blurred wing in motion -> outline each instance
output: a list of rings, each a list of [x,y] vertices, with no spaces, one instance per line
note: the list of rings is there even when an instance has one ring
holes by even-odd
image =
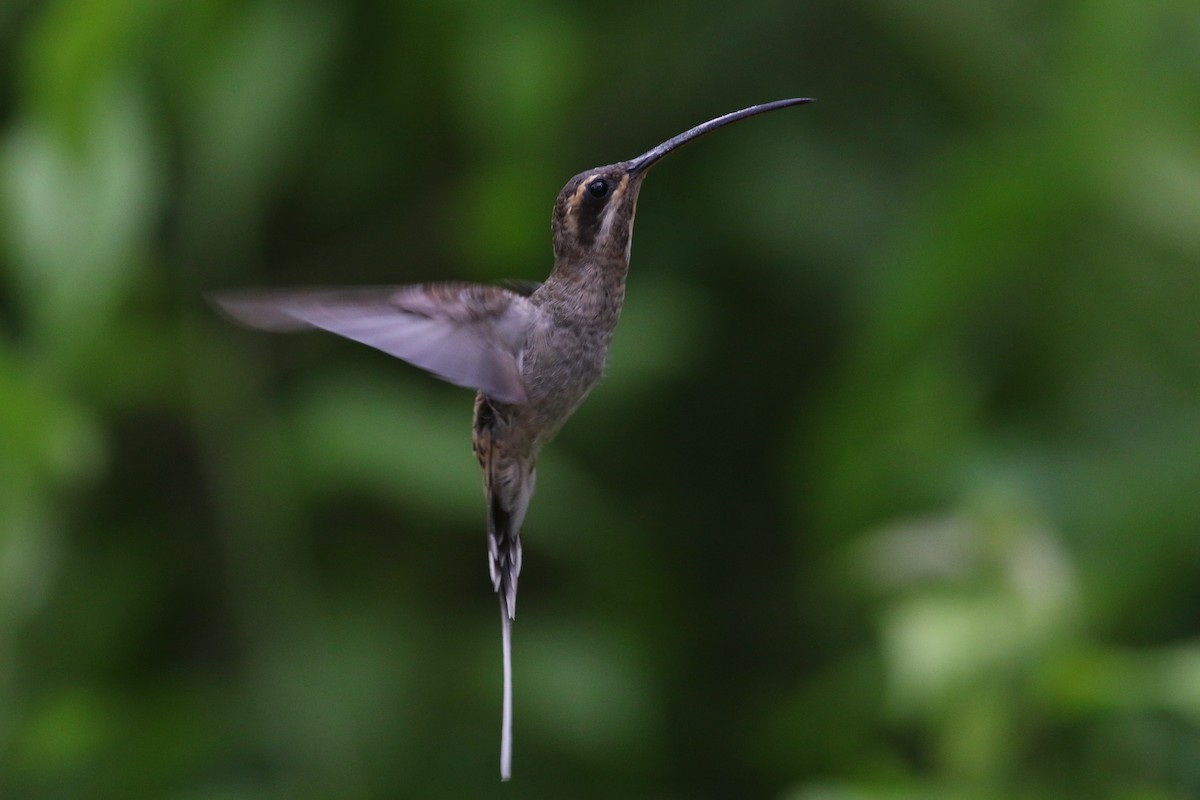
[[[319,328],[368,345],[427,370],[450,383],[473,388],[502,403],[518,403],[527,399],[519,374],[518,358],[527,334],[536,319],[537,309],[523,296],[505,288],[475,284],[447,283],[358,289],[264,290],[213,294],[210,298],[231,319],[249,327],[278,333]]]

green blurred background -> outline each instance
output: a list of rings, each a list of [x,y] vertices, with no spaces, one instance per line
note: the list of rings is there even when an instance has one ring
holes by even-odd
[[[971,3],[889,0],[691,4],[317,0],[5,0],[0,6],[0,797],[207,800],[508,797],[895,800],[926,798],[1196,798],[1200,793],[1200,21],[1195,0]],[[468,438],[472,396],[373,351],[329,336],[270,337],[229,327],[200,298],[223,287],[543,278],[550,266],[549,210],[572,173],[632,156],[699,121],[752,103],[802,94],[820,100],[724,130],[657,167],[642,192],[627,306],[605,381],[545,454],[529,519],[516,644],[515,782],[499,784],[500,639],[485,563],[482,493]]]

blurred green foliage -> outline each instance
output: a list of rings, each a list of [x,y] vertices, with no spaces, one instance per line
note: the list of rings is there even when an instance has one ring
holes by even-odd
[[[454,4],[365,0],[7,0],[0,8],[0,797],[211,800],[491,796],[903,800],[921,798],[1189,798],[1200,796],[1200,20],[1194,2],[914,2],[552,5],[544,0]],[[527,532],[522,612],[516,626],[516,782],[498,784],[500,638],[484,564],[483,503],[467,434],[472,397],[372,351],[327,337],[270,338],[230,328],[201,302],[204,290],[237,286],[543,278],[550,266],[548,212],[561,183],[580,169],[629,157],[703,119],[756,102],[802,94],[821,102],[723,131],[657,168],[643,192],[628,304],[606,380],[545,455]]]

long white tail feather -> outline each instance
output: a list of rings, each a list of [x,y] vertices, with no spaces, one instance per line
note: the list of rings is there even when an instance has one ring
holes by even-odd
[[[511,658],[511,634],[512,620],[504,594],[500,594],[500,602],[502,622],[503,682],[502,729],[500,765],[501,779],[506,782],[511,778],[512,744],[512,681]]]

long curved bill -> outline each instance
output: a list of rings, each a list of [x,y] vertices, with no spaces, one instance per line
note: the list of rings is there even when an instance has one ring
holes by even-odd
[[[631,161],[628,170],[632,175],[643,172],[663,157],[687,143],[723,126],[763,113],[791,106],[813,102],[814,98],[791,98],[752,106],[726,114],[698,125],[662,143]]]

